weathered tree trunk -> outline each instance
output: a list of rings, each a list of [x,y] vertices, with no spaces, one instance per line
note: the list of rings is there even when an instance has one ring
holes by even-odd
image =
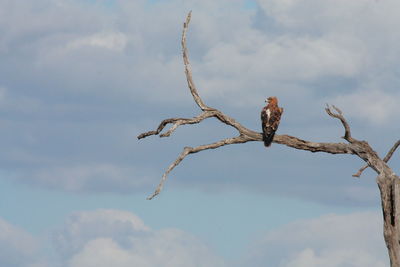
[[[385,173],[380,174],[377,178],[377,182],[380,190],[383,215],[384,223],[384,237],[385,241],[388,251],[390,259],[391,267],[400,267],[400,220],[400,178],[393,173]]]

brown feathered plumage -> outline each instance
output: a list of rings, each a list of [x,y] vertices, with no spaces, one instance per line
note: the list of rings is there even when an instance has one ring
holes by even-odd
[[[269,103],[262,109],[261,114],[262,127],[263,133],[263,137],[264,145],[268,148],[271,144],[276,131],[277,131],[280,121],[281,116],[283,112],[283,108],[278,107],[278,99],[275,97],[271,97],[267,98],[265,102]]]

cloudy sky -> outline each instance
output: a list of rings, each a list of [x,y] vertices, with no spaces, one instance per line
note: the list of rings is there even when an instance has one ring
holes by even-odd
[[[236,132],[213,120],[180,128],[169,138],[151,137],[138,141],[136,135],[155,128],[162,119],[170,117],[190,117],[200,114],[186,86],[181,55],[180,38],[184,19],[190,9],[193,13],[188,40],[194,79],[205,104],[219,109],[253,130],[260,130],[259,114],[266,97],[276,95],[285,109],[279,132],[314,141],[340,142],[343,131],[339,122],[328,117],[324,111],[325,103],[335,104],[342,109],[350,124],[355,138],[368,141],[380,155],[384,154],[399,137],[400,112],[398,108],[400,69],[400,2],[395,0],[84,0],[0,0],[0,237],[0,265],[7,267],[151,267],[155,266],[182,267],[193,266],[364,267],[389,266],[383,238],[379,194],[372,170],[366,170],[360,180],[351,177],[364,163],[354,156],[314,154],[274,144],[267,151],[261,142],[230,146],[189,156],[170,175],[163,192],[151,202],[145,199],[154,189],[166,168],[186,146],[195,146],[234,136]],[[398,172],[399,156],[395,155],[389,164]]]

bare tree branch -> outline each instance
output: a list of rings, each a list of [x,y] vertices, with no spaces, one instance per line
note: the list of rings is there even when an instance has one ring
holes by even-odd
[[[364,170],[368,168],[370,166],[366,165],[364,166],[358,170],[359,171],[351,176],[355,177],[359,178]]]
[[[340,120],[342,124],[345,129],[345,134],[342,138],[346,140],[351,143],[355,141],[351,136],[350,128],[346,120],[343,115],[342,111],[340,109],[333,105],[332,106],[336,111],[337,113],[332,112],[331,108],[327,103],[325,109],[328,115],[332,117],[336,118]]]
[[[157,129],[153,131],[149,131],[141,134],[136,137],[139,139],[140,139],[153,135],[157,135],[164,129],[166,125],[170,123],[174,123],[181,120],[187,120],[189,119],[181,118],[168,118],[170,119],[166,119],[161,122]]]
[[[163,120],[155,131],[149,131],[141,134],[136,138],[140,139],[153,135],[159,135],[162,130],[169,124],[173,124],[173,126],[165,133],[160,135],[160,137],[169,137],[172,132],[176,130],[175,129],[181,125],[198,123],[207,118],[215,116],[213,115],[215,114],[208,112],[204,112],[200,114],[200,115],[190,119],[188,118],[171,118]]]
[[[349,144],[341,143],[323,143],[306,141],[299,138],[288,135],[275,135],[273,141],[275,143],[282,144],[296,149],[308,151],[315,153],[316,152],[321,152],[333,154],[357,154],[354,150]]]
[[[146,199],[151,200],[160,193],[169,174],[173,169],[181,163],[181,162],[187,155],[210,149],[215,149],[226,145],[246,143],[252,141],[263,141],[261,133],[253,132],[253,134],[249,136],[250,135],[241,134],[240,136],[233,138],[227,138],[211,144],[199,146],[194,148],[190,147],[185,147],[184,149],[177,159],[171,164],[163,175],[161,180],[154,193]],[[348,144],[340,143],[323,143],[311,142],[300,139],[299,138],[287,135],[276,135],[274,138],[274,143],[282,144],[296,149],[309,151],[314,153],[315,152],[323,152],[333,154],[354,154],[354,151],[350,148]]]
[[[398,140],[392,147],[388,152],[384,159],[382,160],[386,163],[388,162],[396,150],[400,145],[400,140]],[[369,167],[369,165],[366,165],[359,169],[359,171],[357,173],[352,175],[354,177],[360,177],[363,171]]]
[[[152,135],[159,135],[162,130],[169,124],[174,124],[166,133],[160,135],[160,137],[167,137],[181,125],[191,124],[195,124],[199,123],[203,120],[212,117],[216,118],[225,124],[234,127],[240,134],[248,136],[256,139],[259,138],[259,133],[253,131],[245,127],[239,123],[234,119],[226,115],[217,109],[209,108],[209,110],[203,111],[200,115],[190,119],[188,118],[172,118],[166,119],[161,122],[156,130],[143,133],[137,136],[138,140]]]
[[[191,18],[191,14],[192,12],[190,11],[187,16],[183,28],[181,44],[182,46],[183,59],[185,68],[185,72],[187,80],[188,86],[194,99],[194,100],[199,107],[204,111],[205,110],[209,110],[210,108],[206,105],[204,103],[198,94],[197,89],[195,85],[192,77],[192,73],[189,59],[188,54],[188,50],[186,44],[186,35]]]
[[[227,145],[244,143],[250,141],[254,141],[245,136],[240,136],[233,138],[229,138],[223,139],[217,142],[205,145],[202,145],[194,148],[192,147],[185,147],[184,149],[177,159],[171,164],[163,175],[161,180],[154,193],[146,199],[150,200],[152,199],[160,193],[163,187],[164,183],[167,179],[168,175],[187,155],[210,149],[214,149]]]
[[[393,154],[400,145],[400,140],[398,140],[392,147],[388,152],[384,159],[382,160],[387,163],[391,158]]]

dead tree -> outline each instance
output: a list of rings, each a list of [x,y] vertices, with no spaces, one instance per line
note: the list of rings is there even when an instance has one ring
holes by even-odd
[[[339,120],[344,128],[344,137],[345,143],[323,143],[307,141],[290,135],[275,135],[273,142],[279,144],[285,145],[295,149],[304,150],[312,152],[323,152],[333,154],[351,154],[357,156],[367,163],[353,177],[359,177],[364,170],[369,167],[373,169],[378,175],[376,180],[380,191],[382,211],[383,211],[384,236],[390,259],[391,267],[400,267],[400,179],[387,164],[393,154],[400,144],[400,140],[396,142],[384,158],[382,160],[366,141],[356,139],[352,137],[350,127],[341,110],[334,106],[327,105],[325,109],[326,113],[331,117]],[[242,125],[233,118],[214,108],[207,106],[203,101],[199,95],[193,80],[186,43],[186,35],[191,17],[191,13],[189,13],[183,26],[182,41],[181,40],[185,72],[188,86],[195,102],[202,111],[198,116],[191,118],[169,118],[162,121],[156,130],[143,133],[138,136],[138,140],[153,135],[158,135],[161,137],[169,137],[179,126],[189,124],[197,124],[208,118],[216,118],[222,123],[237,129],[238,136],[224,139],[210,144],[203,145],[196,147],[185,147],[182,152],[178,157],[167,169],[163,175],[160,183],[153,194],[147,198],[151,199],[160,193],[169,173],[187,156],[204,150],[215,149],[227,145],[258,141],[263,141],[261,133],[247,128]],[[162,133],[165,127],[170,124],[172,125],[168,130]]]

